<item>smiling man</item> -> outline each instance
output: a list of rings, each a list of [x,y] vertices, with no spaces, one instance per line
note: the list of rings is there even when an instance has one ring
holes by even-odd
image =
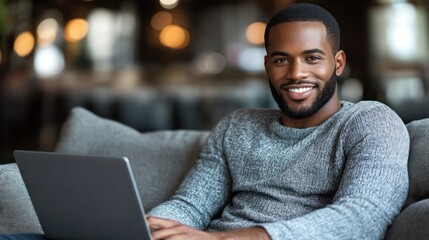
[[[407,195],[408,185],[407,162],[409,147],[409,140],[406,128],[400,118],[389,107],[374,101],[363,101],[355,104],[339,100],[336,87],[337,79],[345,67],[346,55],[340,48],[340,36],[338,24],[330,13],[318,6],[311,4],[293,4],[283,9],[271,18],[266,28],[265,43],[267,54],[265,58],[265,68],[273,96],[281,110],[261,109],[249,109],[239,110],[228,116],[212,131],[196,165],[171,200],[152,209],[148,219],[154,239],[362,239],[382,239],[387,228],[403,205]]]
[[[343,71],[346,59],[345,54],[339,47],[339,30],[334,20],[326,17],[321,21],[299,21],[285,22],[281,24],[275,24],[288,16],[277,15],[271,22],[270,31],[266,33],[266,48],[268,54],[265,58],[265,66],[274,98],[283,112],[283,121],[287,126],[300,128],[318,125],[330,117],[341,108],[337,95],[336,88],[336,79]]]
[[[330,239],[382,239],[387,228],[401,208],[405,201],[408,189],[407,163],[409,147],[408,133],[401,119],[385,105],[372,101],[363,101],[355,104],[338,100],[336,87],[337,78],[343,71],[346,61],[345,53],[340,48],[340,35],[337,23],[332,15],[320,7],[310,4],[293,4],[283,9],[271,18],[266,28],[265,37],[266,50],[265,67],[271,91],[280,109],[247,109],[239,110],[226,117],[212,131],[196,165],[190,172],[174,196],[168,201],[152,209],[148,218],[153,239],[197,240],[206,239]],[[28,235],[10,239],[41,239],[36,236]]]

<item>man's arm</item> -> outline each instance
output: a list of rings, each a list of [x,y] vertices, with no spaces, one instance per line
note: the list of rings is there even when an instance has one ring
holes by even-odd
[[[236,229],[228,231],[220,232],[206,232],[192,228],[175,221],[154,217],[149,216],[147,220],[150,226],[151,231],[153,240],[166,240],[170,239],[181,240],[181,239],[186,240],[245,240],[249,239],[258,240],[271,240],[268,234],[262,227],[258,227],[243,229]]]
[[[409,146],[409,140],[408,133],[403,123],[394,112],[379,104],[378,107],[364,112],[351,119],[345,131],[347,137],[343,140],[345,145],[348,149],[346,153],[347,160],[339,188],[331,204],[327,206],[300,217],[285,221],[261,224],[270,235],[273,240],[281,239],[381,239],[384,235],[387,227],[398,213],[406,199],[408,188],[408,177],[407,166]]]
[[[219,123],[213,131],[209,135],[207,143],[200,154],[200,158],[185,179],[174,196],[168,201],[156,207],[149,212],[149,215],[156,216],[180,222],[188,226],[198,229],[206,229],[214,215],[219,214],[230,198],[231,192],[231,179],[229,169],[223,154],[223,141],[228,128],[231,115]]]

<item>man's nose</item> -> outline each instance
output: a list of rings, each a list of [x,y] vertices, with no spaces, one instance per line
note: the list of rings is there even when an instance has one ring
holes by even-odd
[[[308,75],[308,69],[305,63],[302,62],[298,60],[294,61],[289,64],[289,70],[287,75],[288,79],[293,80],[299,80],[307,77]]]

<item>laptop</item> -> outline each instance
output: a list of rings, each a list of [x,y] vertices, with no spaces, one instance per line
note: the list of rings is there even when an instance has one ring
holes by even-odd
[[[112,157],[66,154],[51,152],[30,151],[16,150],[14,156],[42,228],[47,239],[90,240],[104,240],[108,239],[117,240],[151,240],[150,231],[146,219],[143,206],[138,192],[128,159],[124,157]]]

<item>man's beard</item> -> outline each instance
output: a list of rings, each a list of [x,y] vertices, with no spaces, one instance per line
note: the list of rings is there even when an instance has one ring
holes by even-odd
[[[274,99],[283,113],[285,115],[293,119],[304,119],[309,117],[313,115],[319,111],[333,96],[335,92],[336,88],[337,77],[334,71],[330,78],[323,89],[317,89],[317,96],[313,103],[312,103],[310,107],[294,110],[289,107],[284,99],[283,99],[281,94],[279,94],[272,84],[270,79],[268,79],[272,95]]]

